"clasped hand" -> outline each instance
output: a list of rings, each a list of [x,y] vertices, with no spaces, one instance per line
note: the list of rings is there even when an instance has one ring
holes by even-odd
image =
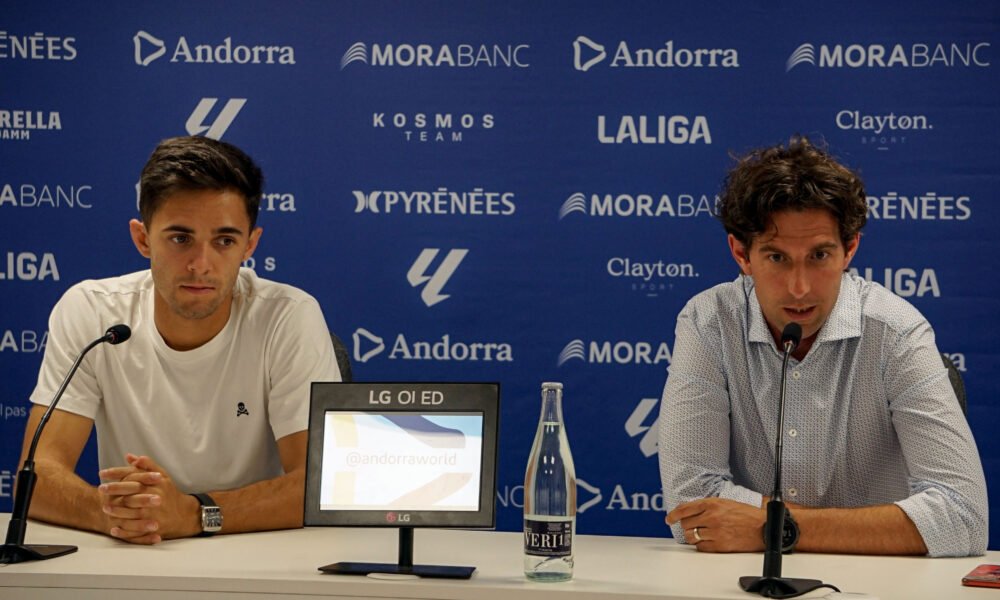
[[[103,482],[98,488],[102,498],[102,509],[108,519],[108,533],[113,537],[135,544],[156,544],[163,540],[192,535],[191,527],[192,503],[198,503],[195,499],[179,491],[167,473],[149,457],[126,454],[127,465],[100,470],[99,475]]]
[[[684,536],[687,543],[696,545],[698,551],[709,552],[752,552],[764,550],[763,527],[766,520],[766,511],[762,508],[727,499],[712,497],[692,501],[679,505],[666,516],[668,526],[680,522],[684,531]]]

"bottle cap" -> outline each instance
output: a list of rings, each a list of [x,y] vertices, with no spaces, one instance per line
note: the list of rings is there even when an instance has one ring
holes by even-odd
[[[547,389],[551,389],[562,390],[564,385],[560,382],[542,382],[542,388],[543,390]]]

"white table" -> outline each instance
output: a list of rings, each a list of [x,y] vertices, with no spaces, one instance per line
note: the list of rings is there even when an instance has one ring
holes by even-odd
[[[415,530],[415,563],[478,566],[471,580],[435,580],[387,581],[358,576],[337,576],[320,574],[316,567],[337,561],[394,562],[398,553],[396,530],[319,528],[168,541],[153,547],[132,546],[106,537],[31,522],[28,528],[27,543],[72,544],[80,547],[77,553],[46,561],[0,566],[0,596],[3,600],[38,599],[100,600],[173,598],[226,600],[238,598],[313,598],[368,599],[372,598],[522,600],[549,600],[553,598],[612,599],[656,599],[755,598],[738,590],[738,576],[760,574],[761,554],[709,555],[662,538],[578,536],[575,543],[576,562],[575,577],[570,583],[531,583],[522,576],[521,537],[518,533],[435,530]],[[980,563],[1000,563],[1000,551],[981,558],[943,559],[796,554],[785,557],[783,575],[821,579],[850,592],[866,592],[885,600],[988,598],[1000,600],[1000,592],[960,586],[960,577]],[[820,590],[805,597],[823,598],[830,590]],[[3,532],[9,515],[0,515]]]

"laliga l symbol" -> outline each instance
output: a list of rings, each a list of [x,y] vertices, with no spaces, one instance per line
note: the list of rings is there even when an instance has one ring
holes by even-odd
[[[588,71],[591,67],[605,59],[607,54],[603,45],[597,43],[581,34],[573,43],[574,53],[574,65],[576,69],[584,72]],[[581,63],[582,53],[582,49],[584,45],[596,53],[596,56],[585,62]]]
[[[133,37],[134,47],[134,57],[136,64],[143,66],[147,66],[152,62],[162,56],[165,52],[165,45],[163,41],[144,31],[140,31]],[[156,48],[144,58],[142,56],[142,42],[144,41]]]

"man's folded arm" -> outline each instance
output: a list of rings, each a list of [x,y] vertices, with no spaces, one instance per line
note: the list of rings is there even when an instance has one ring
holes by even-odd
[[[96,488],[79,477],[75,472],[76,465],[93,427],[92,419],[57,409],[52,413],[39,441],[34,460],[37,479],[29,512],[31,518],[60,525],[104,533],[108,532],[108,520],[101,510],[102,499]],[[38,425],[48,406],[34,405],[29,413],[19,469],[23,463]]]

